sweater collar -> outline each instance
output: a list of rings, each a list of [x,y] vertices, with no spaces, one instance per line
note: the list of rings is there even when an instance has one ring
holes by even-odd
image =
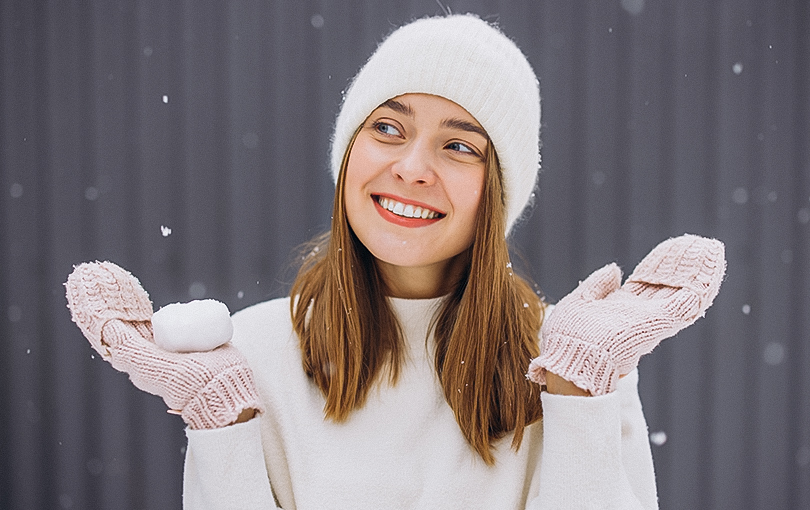
[[[388,298],[391,307],[399,320],[405,336],[409,343],[417,342],[423,345],[432,320],[446,297],[446,296],[436,298],[422,299]]]

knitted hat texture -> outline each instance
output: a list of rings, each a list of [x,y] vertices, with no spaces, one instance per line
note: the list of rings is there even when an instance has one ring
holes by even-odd
[[[355,77],[345,94],[341,110],[337,118],[331,148],[331,171],[336,182],[344,155],[354,132],[377,107],[389,99],[408,93],[426,93],[449,99],[462,107],[474,117],[487,132],[498,156],[503,171],[506,205],[507,235],[532,200],[539,166],[540,95],[537,77],[520,49],[497,28],[470,14],[419,19],[396,30],[385,39]]]

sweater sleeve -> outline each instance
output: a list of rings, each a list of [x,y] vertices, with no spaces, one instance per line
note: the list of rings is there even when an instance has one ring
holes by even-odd
[[[595,509],[640,510],[658,509],[652,459],[647,434],[647,428],[637,391],[638,372],[634,371],[620,381],[617,391],[603,396],[587,397],[563,396],[543,393],[543,448],[538,496],[527,505],[531,510],[558,509]]]
[[[634,493],[645,509],[654,509],[658,508],[657,492],[652,454],[650,445],[648,428],[642,409],[642,405],[638,392],[638,371],[637,368],[619,381],[617,392],[620,402],[622,426],[622,457],[625,470]]]
[[[184,510],[270,509],[278,509],[272,492],[264,459],[261,440],[260,421],[258,417],[247,422],[210,430],[197,430],[187,429],[188,444],[186,453],[184,474],[183,503]]]

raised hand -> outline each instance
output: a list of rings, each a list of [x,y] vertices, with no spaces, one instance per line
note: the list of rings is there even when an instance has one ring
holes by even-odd
[[[151,320],[153,311],[149,297],[135,277],[115,264],[108,262],[95,262],[78,265],[67,279],[66,285],[68,305],[73,319],[96,351],[116,369],[127,373],[135,386],[145,391],[162,397],[171,410],[178,412],[189,426],[195,429],[218,428],[234,423],[243,411],[253,409],[260,410],[260,403],[251,371],[242,355],[229,343],[207,352],[177,353],[162,349],[154,343]]]
[[[685,235],[662,242],[641,261],[625,284],[621,285],[621,270],[613,263],[594,272],[571,293],[560,301],[541,328],[541,355],[530,363],[528,377],[536,382],[545,385],[545,375],[548,370],[596,396],[613,391],[620,376],[628,373],[636,367],[640,357],[651,351],[664,339],[672,336],[701,317],[717,295],[725,272],[724,245],[719,241],[692,235]]]

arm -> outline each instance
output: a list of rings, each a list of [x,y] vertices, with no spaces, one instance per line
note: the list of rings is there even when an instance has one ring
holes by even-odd
[[[162,397],[172,412],[180,415],[188,425],[188,444],[184,485],[184,505],[185,509],[276,508],[264,461],[259,419],[251,419],[262,407],[250,368],[241,353],[229,343],[204,352],[171,352],[155,344],[153,332],[152,303],[136,278],[112,263],[89,263],[76,267],[66,283],[68,304],[74,320],[97,352],[115,368],[126,373],[138,388]]]
[[[619,396],[622,422],[622,458],[627,475],[634,493],[644,508],[658,508],[657,492],[652,454],[650,446],[648,427],[643,413],[641,401],[638,392],[638,371],[635,370],[619,381],[617,392]]]
[[[660,341],[673,335],[702,316],[718,293],[725,269],[724,247],[721,242],[688,235],[662,242],[637,267],[625,284],[621,284],[621,271],[613,264],[596,271],[560,302],[541,327],[541,355],[530,364],[528,377],[548,389],[543,394],[544,434],[540,476],[540,494],[531,508],[605,508],[628,509],[657,508],[654,474],[645,421],[637,391],[636,364],[641,356],[651,351]]]
[[[278,509],[271,488],[263,454],[259,419],[254,419],[219,429],[201,430],[187,429],[188,444],[185,461],[183,499],[183,509],[188,510],[205,510]]]
[[[641,510],[658,509],[651,454],[647,443],[646,426],[640,406],[626,405],[638,399],[636,387],[637,376],[633,373],[620,382],[616,391],[606,395],[590,397],[560,395],[544,392],[542,396],[544,409],[543,428],[544,437],[539,495],[527,505],[531,510],[597,508],[602,509]]]
[[[637,388],[638,382],[638,372],[635,370],[626,376],[622,376],[618,384],[618,389],[621,413],[622,447],[622,458],[625,470],[634,493],[645,508],[657,508],[657,494],[652,457],[648,436],[648,430]],[[546,372],[548,394],[563,395],[584,397],[590,396],[590,392],[582,389],[570,382],[551,372]]]

